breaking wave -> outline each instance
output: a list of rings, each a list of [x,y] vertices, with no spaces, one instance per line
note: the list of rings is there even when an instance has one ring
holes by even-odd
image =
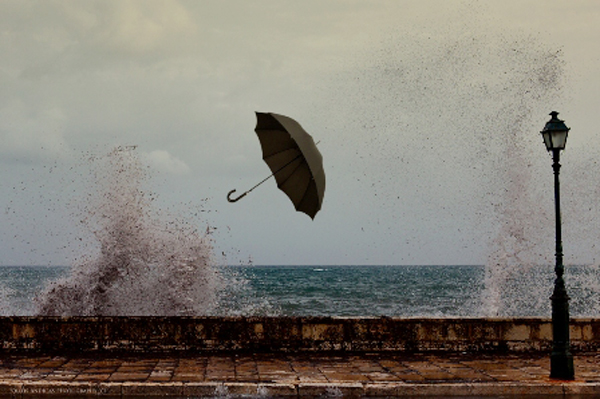
[[[218,309],[221,295],[235,284],[243,285],[243,279],[230,274],[226,276],[224,271],[218,267],[214,257],[210,228],[198,229],[195,223],[182,219],[167,217],[154,209],[152,204],[156,197],[142,188],[149,174],[132,147],[118,147],[105,156],[90,158],[93,168],[92,189],[84,197],[80,205],[81,223],[86,231],[92,234],[95,242],[92,253],[79,258],[68,277],[52,283],[36,298],[37,313],[41,315],[77,315],[82,316],[151,315],[178,316],[211,314]]]

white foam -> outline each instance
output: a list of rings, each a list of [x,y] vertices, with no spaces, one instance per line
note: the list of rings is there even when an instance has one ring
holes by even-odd
[[[97,243],[94,253],[82,255],[74,266],[69,277],[53,283],[36,299],[39,315],[198,315],[211,313],[218,305],[219,294],[227,284],[214,260],[210,231],[202,229],[194,223],[181,219],[167,217],[153,206],[154,196],[143,188],[147,176],[147,170],[140,162],[133,148],[118,147],[105,156],[91,158],[94,174],[92,191],[85,194],[80,211],[82,224],[92,233]]]

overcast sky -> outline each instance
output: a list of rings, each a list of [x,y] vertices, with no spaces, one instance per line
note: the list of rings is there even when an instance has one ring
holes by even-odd
[[[600,4],[595,0],[566,1],[508,0],[502,2],[429,0],[319,1],[151,1],[52,1],[0,0],[0,265],[40,264],[67,265],[82,254],[75,205],[89,192],[90,172],[86,159],[108,153],[115,146],[132,145],[152,176],[145,187],[158,196],[155,206],[183,216],[200,227],[214,226],[215,253],[227,255],[222,262],[266,264],[483,264],[500,252],[544,263],[553,257],[552,165],[538,134],[555,109],[572,129],[562,167],[566,263],[596,262],[600,187],[597,138],[600,91]],[[268,175],[255,133],[255,111],[280,113],[294,118],[317,140],[324,159],[327,187],[322,209],[314,221],[294,208],[271,180],[234,205],[225,199],[231,189],[246,190]]]

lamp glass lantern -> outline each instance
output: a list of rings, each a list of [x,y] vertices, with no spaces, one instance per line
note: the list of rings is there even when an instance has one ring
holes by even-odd
[[[550,113],[552,119],[546,123],[544,128],[541,132],[545,144],[548,151],[559,151],[565,149],[568,133],[570,129],[565,125],[564,121],[557,118],[558,112],[554,111]]]

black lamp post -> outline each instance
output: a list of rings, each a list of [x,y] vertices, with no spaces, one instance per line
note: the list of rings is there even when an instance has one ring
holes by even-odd
[[[558,112],[554,111],[550,113],[551,117],[541,132],[548,152],[552,152],[553,159],[556,229],[556,263],[555,267],[556,279],[553,294],[551,298],[552,304],[553,348],[551,356],[551,372],[550,377],[555,379],[574,380],[574,372],[573,357],[570,351],[569,322],[569,298],[567,294],[563,277],[564,271],[561,226],[559,174],[560,166],[560,152],[565,148],[569,129],[563,121],[557,118]]]

